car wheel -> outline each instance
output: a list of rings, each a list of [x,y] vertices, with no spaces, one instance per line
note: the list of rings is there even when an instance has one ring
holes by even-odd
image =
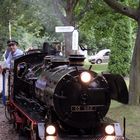
[[[100,60],[99,58],[96,62],[97,64],[101,64],[102,62],[101,58]]]

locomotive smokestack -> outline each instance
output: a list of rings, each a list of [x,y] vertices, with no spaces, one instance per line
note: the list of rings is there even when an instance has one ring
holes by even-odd
[[[83,66],[84,65],[84,61],[85,59],[84,55],[70,55],[69,58],[69,65],[72,66]]]

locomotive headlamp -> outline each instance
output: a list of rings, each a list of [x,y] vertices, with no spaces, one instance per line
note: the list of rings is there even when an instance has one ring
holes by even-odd
[[[91,74],[88,72],[82,72],[80,75],[80,77],[81,81],[85,83],[89,83],[91,80]]]
[[[46,131],[48,135],[54,135],[56,131],[55,127],[53,125],[49,125],[46,127]]]
[[[107,125],[105,128],[105,130],[106,134],[110,135],[114,133],[115,131],[114,127],[111,125]]]
[[[56,136],[48,136],[47,135],[46,140],[57,140]]]
[[[105,140],[115,140],[115,137],[113,136],[106,136]]]

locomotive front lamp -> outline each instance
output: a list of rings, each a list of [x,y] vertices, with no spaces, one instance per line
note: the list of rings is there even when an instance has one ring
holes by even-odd
[[[114,140],[117,139],[113,136],[106,136],[105,140]]]
[[[48,135],[54,135],[56,131],[55,127],[53,125],[49,125],[46,127],[46,131]]]
[[[47,135],[46,140],[57,140],[56,136],[48,136]]]
[[[88,72],[82,72],[80,75],[80,77],[81,81],[85,83],[89,83],[91,80],[91,74]]]
[[[114,127],[111,125],[107,125],[105,128],[105,130],[106,134],[111,135],[115,132],[115,131]]]

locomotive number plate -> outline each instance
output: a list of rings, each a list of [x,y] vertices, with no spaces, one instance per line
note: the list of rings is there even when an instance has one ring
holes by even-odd
[[[71,108],[71,112],[92,112],[96,111],[96,108],[105,106],[103,105],[72,105]]]

